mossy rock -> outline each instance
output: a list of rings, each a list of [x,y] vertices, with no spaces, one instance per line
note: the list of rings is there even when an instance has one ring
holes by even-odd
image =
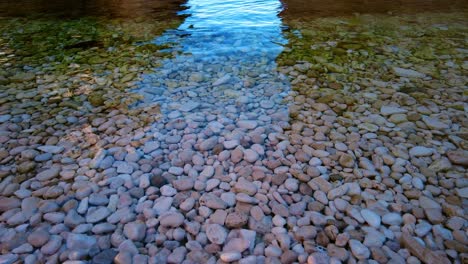
[[[94,91],[96,92],[91,92],[88,96],[88,100],[92,106],[96,107],[103,106],[105,102],[104,96],[105,95],[101,92]]]

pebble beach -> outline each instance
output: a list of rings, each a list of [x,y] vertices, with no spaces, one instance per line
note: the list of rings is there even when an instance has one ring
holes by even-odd
[[[244,42],[253,32],[210,38],[206,51],[215,46],[232,45],[240,49],[210,56],[194,46],[195,39],[185,38],[165,52],[168,37],[174,37],[171,22],[157,29],[147,21],[113,22],[100,33],[106,41],[85,49],[75,46],[28,51],[42,35],[31,41],[19,38],[22,27],[36,29],[32,36],[56,27],[55,22],[31,19],[22,21],[0,20],[0,163],[0,263],[128,264],[159,263],[306,263],[310,264],[341,263],[465,263],[468,258],[467,214],[468,194],[468,77],[466,12],[451,14],[434,14],[430,16],[402,15],[359,16],[286,21],[289,29],[271,43],[271,34]],[[87,21],[67,26],[78,29]],[[194,48],[189,52],[181,52],[183,45]]]

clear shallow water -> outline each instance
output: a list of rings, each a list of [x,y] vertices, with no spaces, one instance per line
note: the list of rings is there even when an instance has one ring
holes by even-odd
[[[465,12],[451,13],[434,2],[373,2],[359,1],[306,3],[298,1],[210,2],[189,1],[184,5],[151,1],[79,1],[80,7],[67,8],[62,2],[26,1],[25,12],[20,12],[19,2],[5,4],[8,17],[0,19],[0,195],[22,198],[31,195],[58,203],[55,207],[60,213],[74,203],[61,206],[69,199],[82,199],[91,190],[110,197],[108,207],[113,211],[121,206],[127,209],[122,215],[148,220],[147,239],[135,238],[141,254],[150,256],[154,263],[163,263],[169,251],[196,238],[191,227],[179,221],[187,236],[176,239],[172,224],[152,221],[161,212],[141,211],[148,203],[162,210],[163,197],[174,196],[174,207],[187,221],[208,222],[210,210],[192,210],[221,194],[227,194],[228,213],[250,208],[237,202],[259,204],[255,216],[242,226],[256,231],[248,245],[263,242],[276,254],[278,244],[262,236],[271,231],[273,215],[301,217],[315,229],[297,229],[294,224],[281,224],[292,236],[284,244],[305,247],[302,259],[332,243],[323,227],[332,227],[330,239],[342,232],[370,243],[374,234],[367,232],[358,210],[365,207],[381,214],[389,214],[393,220],[379,222],[382,240],[375,248],[387,244],[386,251],[371,258],[395,258],[402,264],[409,253],[398,250],[398,226],[412,214],[420,221],[435,223],[432,233],[420,239],[434,250],[446,250],[453,263],[460,263],[466,247],[451,240],[450,230],[441,228],[454,213],[462,217],[466,198],[464,177],[466,169],[451,164],[466,163],[467,135],[467,28]],[[20,203],[13,201],[10,211],[2,214],[1,243],[2,252],[11,252],[26,242],[26,234],[37,226],[24,224],[30,217],[19,212]],[[54,230],[62,235],[67,225],[58,224],[68,212],[32,217],[37,225],[58,225]],[[435,198],[431,203],[446,203],[443,211],[431,216],[417,207],[423,194]],[[37,259],[64,262],[69,256],[59,244],[72,244],[55,235],[58,253],[50,257],[38,253]],[[75,213],[87,218],[108,204],[98,197],[89,205]],[[219,258],[219,246],[211,247],[201,235],[200,245],[208,251],[191,257]],[[185,210],[175,200],[182,201],[187,192],[196,192],[205,196],[193,195],[193,203]],[[171,187],[158,191],[155,187],[179,178],[177,192]],[[114,215],[117,237],[122,236],[122,226]],[[95,226],[87,235],[102,238]],[[346,255],[357,254],[345,244]],[[226,225],[234,234],[239,225]],[[418,6],[431,13],[417,14]],[[136,100],[140,107],[126,108]],[[118,246],[100,240],[99,245]],[[15,257],[24,259],[28,253]],[[189,250],[198,249],[195,243]]]
[[[187,8],[178,14],[187,16],[184,21],[177,29],[167,31],[151,42],[156,44],[171,47],[164,51],[176,55],[172,58],[163,60],[160,67],[155,69],[154,73],[144,74],[138,93],[144,94],[144,103],[159,102],[164,110],[172,103],[208,104],[221,101],[225,101],[227,105],[235,106],[235,102],[241,100],[250,101],[253,95],[263,97],[268,108],[276,108],[289,90],[288,83],[285,76],[280,75],[277,71],[276,59],[287,42],[283,35],[281,20],[278,15],[282,9],[282,4],[276,0],[242,1],[212,1],[190,0],[183,6]]]

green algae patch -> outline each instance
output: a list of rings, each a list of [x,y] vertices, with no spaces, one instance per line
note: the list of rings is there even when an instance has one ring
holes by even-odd
[[[164,47],[152,44],[150,41],[168,29],[177,27],[181,22],[180,18],[163,21],[156,21],[148,19],[131,20],[85,17],[78,19],[15,18],[0,19],[0,53],[5,55],[0,58],[2,65],[0,76],[0,93],[7,90],[9,95],[2,98],[2,104],[11,104],[20,99],[26,98],[40,102],[39,106],[26,107],[27,112],[42,112],[44,120],[48,118],[52,108],[58,107],[57,112],[77,110],[87,112],[96,107],[102,111],[108,109],[127,107],[139,97],[129,93],[142,73],[149,72],[170,54],[160,52]]]
[[[363,83],[371,81],[375,82],[392,83],[399,82],[402,78],[410,81],[400,87],[395,85],[392,90],[410,94],[415,93],[425,93],[428,88],[421,80],[431,80],[439,85],[463,85],[461,78],[450,78],[450,72],[457,76],[466,74],[466,40],[468,36],[468,26],[466,20],[467,13],[436,13],[412,15],[357,15],[350,17],[331,17],[311,19],[306,21],[298,20],[285,21],[290,28],[285,32],[289,41],[283,52],[276,60],[280,69],[292,66],[298,75],[305,74],[304,78],[313,79],[312,84],[304,82],[292,82],[292,89],[305,95],[309,94],[308,90],[320,88],[330,88],[335,89],[335,93],[345,94],[358,92],[362,89]],[[328,102],[329,95],[323,92],[321,101]],[[304,65],[301,70],[297,70],[297,65]],[[398,71],[393,70],[398,67]]]

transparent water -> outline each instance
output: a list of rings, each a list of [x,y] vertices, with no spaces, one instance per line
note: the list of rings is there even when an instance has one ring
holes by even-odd
[[[100,192],[111,200],[108,207],[124,206],[139,220],[149,220],[148,234],[164,233],[169,229],[152,222],[153,211],[142,210],[146,204],[157,204],[162,194],[159,184],[179,178],[197,181],[194,186],[174,195],[172,187],[165,189],[165,195],[174,197],[174,207],[190,221],[207,221],[208,210],[179,210],[179,202],[191,195],[197,208],[202,202],[198,194],[237,194],[240,179],[250,182],[249,194],[255,188],[256,197],[239,194],[227,211],[250,209],[248,203],[260,204],[262,221],[254,222],[254,216],[242,228],[254,229],[259,242],[271,230],[273,214],[292,215],[298,220],[307,211],[316,213],[312,224],[318,226],[317,247],[289,224],[284,225],[291,237],[291,245],[303,245],[308,254],[324,250],[330,241],[324,233],[353,233],[351,237],[368,237],[359,215],[362,208],[374,209],[380,214],[394,212],[390,216],[413,214],[420,220],[438,224],[424,240],[432,250],[445,250],[452,263],[461,263],[466,247],[447,234],[458,222],[443,230],[452,214],[462,216],[466,198],[466,156],[468,132],[468,46],[467,1],[451,0],[366,1],[362,0],[329,1],[317,0],[190,0],[186,1],[102,0],[88,1],[28,0],[0,1],[0,196],[14,197],[0,208],[17,207],[2,213],[0,248],[9,253],[27,241],[23,235],[36,227],[25,224],[29,218],[21,215],[15,199],[31,195],[59,203],[57,211],[81,189]],[[141,254],[158,254],[162,246],[173,247],[196,237],[186,233],[184,238],[164,244],[161,237],[146,244]],[[429,216],[416,209],[425,194],[447,207],[438,214]],[[103,203],[101,197],[94,197],[87,212],[79,212],[84,218]],[[48,222],[35,214],[33,218],[44,224],[54,224],[63,214],[48,214]],[[393,233],[399,221],[389,220],[378,224]],[[69,256],[62,246],[53,261],[65,262]],[[384,235],[388,248],[394,249],[401,243]],[[337,198],[341,206],[349,201],[351,210],[336,211]],[[322,232],[327,216],[336,218],[325,225],[338,228]],[[214,187],[209,191],[204,184],[212,176]],[[325,186],[318,186],[310,179],[319,177]],[[350,184],[342,196],[342,184]],[[453,237],[464,238],[460,229]],[[219,259],[219,254],[206,254]],[[50,257],[39,255],[41,261]]]
[[[223,102],[225,107],[235,107],[236,101],[243,100],[251,100],[247,97],[253,95],[265,98],[264,105],[268,105],[268,109],[277,108],[289,90],[287,78],[277,72],[276,59],[287,42],[283,35],[282,22],[278,15],[282,9],[282,4],[278,1],[271,0],[251,1],[196,1],[189,1],[184,5],[185,9],[177,14],[187,16],[182,24],[176,29],[167,31],[152,41],[152,43],[170,47],[163,51],[176,55],[171,58],[162,61],[161,66],[152,73],[143,75],[138,93],[143,94],[145,103],[157,102],[166,110],[171,103],[212,104],[213,108],[222,107],[216,103]],[[252,107],[248,107],[245,111],[252,111]]]

